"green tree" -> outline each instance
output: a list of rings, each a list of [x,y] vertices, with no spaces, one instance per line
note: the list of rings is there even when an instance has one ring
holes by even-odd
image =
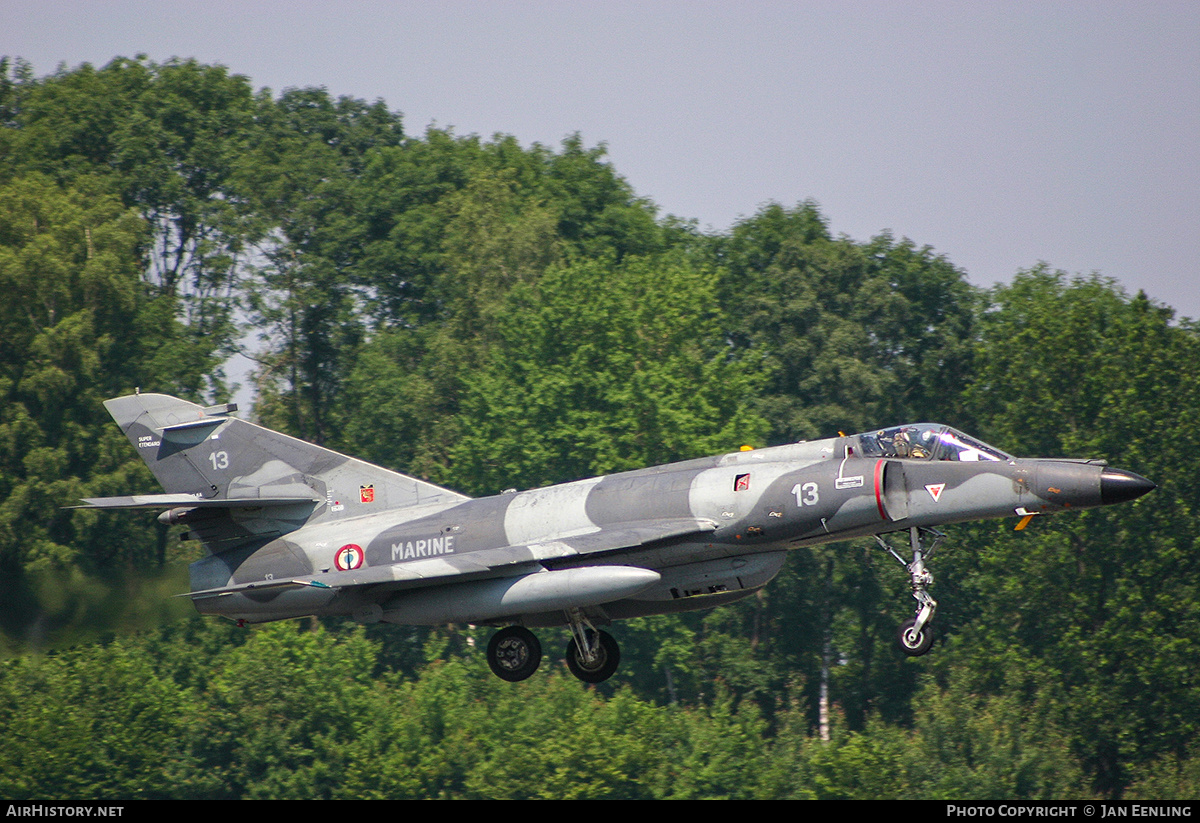
[[[30,656],[8,661],[0,667],[0,726],[6,740],[0,760],[0,792],[14,800],[48,800],[170,798],[205,796],[219,788],[216,779],[204,769],[200,742],[205,732],[203,707],[194,694],[157,672],[137,640],[81,648],[45,658]]]
[[[333,101],[323,89],[288,89],[274,100],[266,90],[257,97],[254,136],[238,164],[238,180],[249,195],[255,214],[264,227],[257,246],[262,262],[243,285],[243,303],[265,349],[250,353],[260,366],[256,381],[260,394],[257,411],[263,421],[323,445],[336,427],[335,400],[364,335],[361,294],[352,275],[358,244],[364,229],[358,217],[353,188],[375,149],[398,145],[403,139],[401,119],[381,102],[370,105],[346,96]]]
[[[386,381],[406,384],[399,397],[436,397],[436,409],[415,409],[393,399],[391,419],[455,420],[462,391],[460,375],[475,369],[490,338],[493,319],[509,287],[535,279],[569,250],[618,256],[663,247],[667,233],[656,225],[652,206],[638,199],[603,160],[603,149],[585,149],[577,137],[565,141],[559,153],[536,144],[525,150],[510,136],[486,142],[431,128],[423,137],[398,140],[398,127],[373,141],[344,142],[363,149],[354,161],[306,186],[291,189],[298,198],[281,223],[286,241],[273,244],[252,301],[255,315],[269,330],[270,342],[260,377],[263,417],[294,432],[341,446],[376,450],[378,416],[361,404],[378,395],[372,378],[347,377],[360,356],[378,368],[381,358],[399,358],[403,374]],[[422,427],[423,459],[402,444],[395,455],[408,470],[430,470],[421,461],[442,457],[457,437],[455,425]],[[360,113],[378,133],[379,115],[374,107]],[[322,167],[297,152],[302,168]],[[268,178],[293,161],[270,164]]]
[[[1157,801],[1174,800],[1193,801],[1200,793],[1200,762],[1193,750],[1182,756],[1168,754],[1135,770],[1133,781],[1123,796],[1125,800],[1144,800]]]
[[[758,392],[761,411],[771,424],[772,444],[828,436],[839,430],[851,432],[905,420],[934,419],[960,423],[958,395],[969,373],[975,296],[961,272],[931,250],[884,234],[865,244],[830,236],[824,219],[813,202],[807,202],[790,211],[774,203],[738,225],[718,245],[718,257],[723,267],[722,302],[732,323],[729,335],[743,348],[760,351],[771,368],[771,380]]]
[[[364,723],[384,716],[386,710],[371,680],[377,650],[358,632],[348,632],[334,638],[319,627],[309,631],[304,623],[283,622],[256,630],[248,641],[222,656],[205,693],[213,708],[211,765],[218,770],[229,796],[247,798],[327,799],[337,794],[345,777],[356,730]]]
[[[762,424],[749,407],[757,375],[747,363],[732,359],[721,335],[722,323],[714,307],[712,274],[673,257],[635,258],[618,265],[608,261],[582,261],[549,271],[536,285],[513,290],[500,320],[501,341],[489,351],[488,360],[478,372],[468,376],[464,413],[471,426],[453,450],[450,476],[461,488],[492,493],[511,483],[526,487],[653,465],[728,450],[761,437]]]
[[[161,348],[178,341],[181,332],[173,316],[173,297],[149,294],[142,287],[139,252],[146,237],[146,224],[88,178],[80,180],[81,189],[62,189],[44,176],[31,174],[0,187],[0,287],[11,297],[0,306],[0,331],[6,343],[0,352],[0,449],[0,568],[16,583],[5,620],[25,625],[46,607],[66,616],[89,599],[62,598],[62,590],[85,591],[90,584],[79,576],[160,568],[167,560],[165,537],[138,524],[93,512],[65,510],[83,497],[120,493],[153,482],[103,408],[103,400],[159,378]],[[208,363],[174,363],[174,376],[186,384]],[[39,587],[50,596],[39,605],[27,598]],[[22,574],[42,575],[45,586]]]
[[[204,66],[192,60],[156,64],[141,56],[135,59],[119,58],[98,70],[87,64],[21,85],[12,128],[5,139],[12,151],[13,168],[22,173],[37,171],[68,184],[83,176],[104,179],[106,188],[141,215],[151,229],[145,245],[145,279],[160,296],[176,298],[175,309],[187,332],[186,339],[164,352],[172,361],[229,352],[234,336],[234,285],[254,228],[245,210],[246,197],[235,181],[236,163],[252,130],[253,99],[248,81],[217,66]],[[218,363],[207,363],[202,384],[186,386],[191,394],[222,388]]]

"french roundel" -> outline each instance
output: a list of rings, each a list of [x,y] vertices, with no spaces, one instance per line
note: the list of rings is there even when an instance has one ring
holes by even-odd
[[[362,548],[355,544],[346,544],[337,550],[335,557],[335,565],[338,570],[344,571],[357,569],[362,566],[364,559],[364,553]]]

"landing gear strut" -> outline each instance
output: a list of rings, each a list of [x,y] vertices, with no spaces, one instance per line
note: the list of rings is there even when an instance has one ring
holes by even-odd
[[[925,561],[931,558],[939,542],[944,538],[944,534],[931,529],[913,527],[909,529],[912,554],[912,562],[907,562],[887,543],[877,534],[876,539],[880,546],[906,567],[911,579],[912,593],[918,604],[915,617],[901,625],[897,635],[898,646],[905,654],[914,657],[927,653],[932,645],[933,635],[929,626],[938,604],[928,593],[926,588],[934,583],[933,575],[925,565]],[[933,538],[927,548],[922,538],[927,535]]]
[[[575,609],[568,611],[572,639],[567,646],[566,661],[569,669],[576,678],[587,683],[599,683],[605,681],[615,673],[620,661],[620,651],[616,640],[606,632],[594,628],[584,615]]]

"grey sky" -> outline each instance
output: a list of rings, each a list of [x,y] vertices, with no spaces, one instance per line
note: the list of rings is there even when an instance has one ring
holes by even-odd
[[[787,204],[815,198],[834,230],[862,240],[888,229],[946,255],[979,285],[989,285],[1041,260],[1072,273],[1098,271],[1196,318],[1200,310],[1200,3],[1189,2],[696,2],[237,2],[0,0],[0,53],[30,59],[38,75],[85,61],[101,66],[115,56],[192,57],[247,75],[256,87],[324,86],[333,94],[385,100],[417,134],[433,121],[463,134],[501,132],[553,145],[577,130],[588,145],[605,142],[616,169],[664,211],[722,230],[771,199]]]

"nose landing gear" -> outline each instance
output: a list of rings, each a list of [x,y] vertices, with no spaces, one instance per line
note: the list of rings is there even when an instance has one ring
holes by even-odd
[[[918,604],[915,617],[902,624],[897,634],[897,642],[901,651],[909,656],[921,656],[928,652],[933,642],[933,636],[930,625],[938,603],[928,593],[927,588],[935,582],[933,576],[924,563],[931,558],[939,542],[944,538],[944,534],[931,529],[913,527],[909,529],[912,561],[907,563],[882,537],[876,535],[877,543],[905,567],[910,575],[913,596]],[[933,538],[927,548],[922,538],[927,535]]]

